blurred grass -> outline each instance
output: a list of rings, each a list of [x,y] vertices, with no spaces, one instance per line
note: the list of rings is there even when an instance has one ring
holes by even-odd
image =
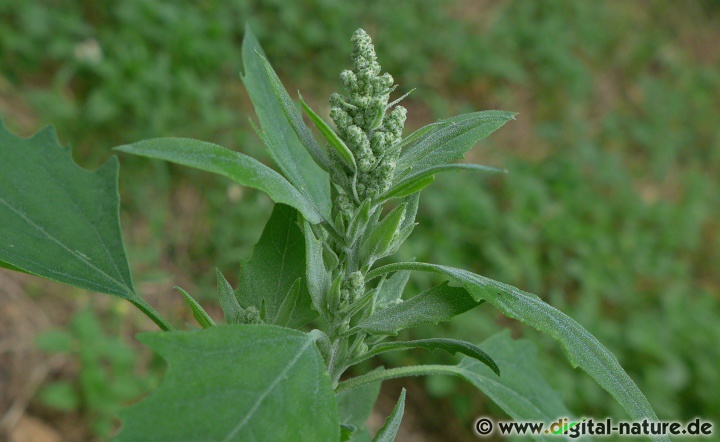
[[[282,1],[183,2],[127,0],[123,2],[57,0],[0,3],[0,115],[12,127],[28,134],[50,121],[57,126],[61,139],[73,145],[76,159],[85,167],[96,166],[108,157],[110,147],[143,138],[172,135],[202,138],[266,158],[247,121],[251,109],[236,72],[240,70],[239,49],[245,22],[249,20],[289,90],[301,88],[313,103],[324,103],[330,91],[339,88],[338,72],[349,65],[349,35],[360,25],[373,34],[382,66],[396,77],[401,92],[418,87],[408,100],[408,130],[463,111],[496,108],[521,112],[518,118],[475,149],[472,160],[511,169],[508,176],[489,178],[468,174],[441,177],[424,193],[418,228],[400,255],[467,268],[536,293],[583,324],[613,351],[664,419],[720,415],[720,349],[720,233],[720,107],[720,2],[683,3],[668,1],[642,2],[503,1],[405,2],[402,10],[384,1],[346,3],[316,0],[296,4]],[[271,207],[266,197],[207,174],[124,156],[121,178],[124,229],[136,280],[142,284],[160,284],[163,297],[177,283],[209,299],[213,296],[212,267],[234,274],[238,257],[248,257]],[[541,343],[548,374],[574,411],[587,416],[624,415],[589,378],[569,368],[556,345],[528,330],[518,329]],[[462,316],[448,326],[413,330],[412,336],[444,335],[480,341],[508,322],[486,308]],[[429,378],[430,393],[452,404],[464,427],[486,407],[465,384]],[[405,363],[439,357],[412,353],[386,362]],[[429,282],[421,277],[412,287],[417,291]]]

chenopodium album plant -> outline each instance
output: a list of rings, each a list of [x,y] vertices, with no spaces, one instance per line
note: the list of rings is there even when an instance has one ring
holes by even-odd
[[[420,262],[375,263],[394,254],[413,231],[421,192],[440,172],[462,169],[494,171],[486,166],[455,164],[474,144],[513,118],[513,113],[498,111],[475,112],[430,124],[403,138],[406,109],[389,99],[396,86],[391,75],[382,72],[369,36],[361,29],[353,34],[352,68],[339,76],[345,91],[330,96],[332,128],[300,98],[301,109],[323,137],[319,144],[248,29],[243,44],[244,81],[261,125],[256,129],[280,173],[247,156],[207,142],[177,138],[152,139],[116,148],[120,151],[170,161],[226,176],[240,184],[265,191],[276,204],[250,260],[242,262],[237,290],[218,272],[218,295],[226,325],[219,326],[186,291],[180,289],[202,330],[178,331],[135,292],[121,240],[118,214],[117,161],[114,157],[94,173],[76,167],[67,148],[61,148],[52,129],[45,129],[25,140],[0,129],[0,202],[0,265],[90,290],[124,297],[147,315],[164,331],[140,334],[137,338],[169,361],[163,384],[150,396],[124,410],[118,440],[371,440],[365,424],[384,379],[423,375],[460,376],[486,394],[515,420],[547,421],[572,415],[536,369],[535,349],[529,342],[512,340],[506,330],[479,345],[445,338],[405,341],[387,340],[405,328],[442,322],[485,303],[559,341],[572,365],[582,368],[623,405],[632,420],[658,420],[649,403],[609,351],[576,322],[530,293],[461,269]],[[458,365],[424,365],[374,370],[356,377],[342,378],[349,368],[378,354],[418,348],[463,355]],[[433,272],[450,280],[404,300],[405,286],[412,271]],[[402,419],[405,391],[373,441],[393,440]]]

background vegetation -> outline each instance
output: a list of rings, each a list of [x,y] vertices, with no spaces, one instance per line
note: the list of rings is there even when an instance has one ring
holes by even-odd
[[[0,3],[0,116],[13,131],[27,134],[53,122],[63,142],[72,144],[77,163],[93,169],[107,159],[113,146],[155,136],[192,136],[267,158],[247,121],[252,111],[239,79],[239,49],[245,22],[250,22],[289,90],[300,89],[315,108],[327,113],[329,92],[340,88],[338,73],[349,65],[350,34],[362,26],[374,37],[381,64],[400,84],[399,93],[418,88],[406,101],[410,113],[407,130],[465,111],[495,108],[520,112],[520,116],[471,152],[481,163],[509,168],[510,175],[489,178],[471,174],[443,175],[424,193],[417,231],[401,252],[402,257],[463,267],[536,293],[580,322],[613,351],[664,420],[720,416],[720,274],[720,25],[720,2],[458,1],[448,2],[406,1],[401,8],[388,2],[207,0],[199,2],[50,0]],[[234,275],[239,257],[248,257],[272,206],[267,197],[207,174],[138,158],[122,157],[121,183],[123,227],[135,280],[157,309],[191,324],[191,318],[172,286],[178,284],[212,303],[214,297],[213,266]],[[80,440],[111,434],[113,410],[155,384],[161,369],[146,353],[137,360],[125,351],[134,331],[153,327],[122,303],[99,301],[90,306],[105,320],[97,324],[83,310],[90,300],[87,294],[21,277],[23,292],[51,319],[45,323],[67,327],[39,338],[42,350],[66,355],[63,367],[49,366],[44,385],[24,409],[61,429],[68,409],[85,430],[71,436]],[[570,409],[583,416],[623,416],[621,409],[588,377],[569,368],[555,343],[498,316],[488,307],[461,316],[442,330],[439,326],[413,330],[412,337],[444,336],[481,341],[503,326],[538,342],[547,377],[561,390]],[[445,436],[473,440],[472,423],[480,414],[504,417],[469,386],[443,377],[410,382],[408,422],[428,441]],[[97,327],[112,337],[121,331],[123,339],[97,345]],[[418,278],[409,292],[427,287],[431,281]],[[438,358],[442,355],[418,353],[399,357]],[[100,349],[109,344],[119,356],[105,355]],[[390,383],[385,390],[394,398],[399,384]],[[139,370],[135,380],[127,379],[128,366]],[[391,365],[401,362],[390,357],[381,362]]]

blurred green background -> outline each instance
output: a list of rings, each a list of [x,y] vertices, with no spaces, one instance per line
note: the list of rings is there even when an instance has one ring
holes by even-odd
[[[464,173],[440,176],[423,195],[418,227],[399,256],[466,268],[537,294],[581,323],[612,350],[664,420],[720,416],[720,132],[720,1],[473,1],[339,2],[330,0],[268,1],[49,0],[0,2],[0,116],[13,131],[27,135],[52,122],[63,142],[72,144],[77,163],[92,169],[107,159],[113,146],[153,136],[188,136],[212,141],[269,160],[248,122],[253,113],[239,79],[239,50],[245,23],[250,22],[288,90],[301,89],[308,100],[327,115],[327,96],[340,88],[338,73],[350,65],[350,35],[363,26],[374,38],[381,65],[401,84],[396,95],[418,88],[405,102],[410,114],[405,133],[432,121],[472,110],[499,109],[519,112],[519,117],[471,151],[469,160],[510,169],[508,176],[487,177]],[[212,304],[214,267],[235,275],[239,257],[248,257],[272,206],[266,196],[202,172],[123,156],[120,181],[125,239],[136,282],[158,308],[178,320],[191,321],[172,285],[178,284]],[[568,366],[557,344],[483,307],[445,325],[411,330],[405,337],[448,336],[479,342],[505,326],[539,345],[543,370],[578,416],[626,416],[590,378]],[[479,415],[506,417],[467,384],[442,377],[415,381],[428,389],[411,409],[423,417],[424,432],[473,440],[472,424]],[[71,382],[60,402],[87,415],[89,434],[109,435],[108,424],[92,426],[99,414],[89,399],[93,387]],[[100,313],[121,319],[102,323],[109,335],[148,326],[123,307],[99,305]],[[383,360],[389,365],[452,360],[437,354],[406,353]],[[407,290],[410,296],[431,283],[430,277],[418,277]],[[128,391],[106,400],[114,404],[127,401]],[[151,381],[160,368],[144,368]],[[148,386],[129,385],[134,395]]]

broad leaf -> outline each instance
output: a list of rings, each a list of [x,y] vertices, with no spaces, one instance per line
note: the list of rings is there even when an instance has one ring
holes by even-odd
[[[28,139],[15,137],[0,124],[0,220],[0,261],[28,273],[93,291],[116,295],[128,299],[136,298],[121,238],[119,219],[119,198],[117,188],[118,161],[114,156],[94,173],[80,168],[73,161],[69,148],[60,146],[53,128],[47,127]]]
[[[252,258],[241,263],[241,271],[236,296],[241,307],[246,308],[253,306],[259,310],[264,305],[266,323],[275,323],[280,319],[285,327],[298,327],[304,325],[315,317],[307,287],[304,282],[306,269],[305,264],[305,245],[303,235],[298,224],[297,210],[281,204],[276,204],[258,242],[254,248]],[[291,310],[288,304],[282,309],[284,302],[288,296],[292,298],[289,302],[295,305]],[[296,284],[295,293],[290,289]]]
[[[374,437],[373,442],[391,442],[395,441],[404,412],[405,399],[406,395],[406,391],[403,387],[398,402],[383,426]]]
[[[243,39],[242,50],[243,72],[241,78],[250,97],[262,128],[262,138],[270,155],[288,180],[312,200],[321,213],[329,219],[331,200],[328,174],[317,164],[298,138],[278,98],[276,88],[280,88],[287,94],[264,57],[260,44],[248,25]],[[294,106],[288,97],[289,106]],[[297,110],[293,107],[293,111],[297,114]],[[300,124],[305,125],[300,118]]]
[[[117,158],[113,157],[93,173],[81,168],[73,162],[70,148],[61,146],[53,129],[49,126],[26,139],[11,135],[0,120],[0,221],[0,267],[24,272],[91,291],[119,296],[134,303],[164,329],[172,327],[135,293],[121,237],[119,218],[119,198],[117,186],[118,166]]]
[[[300,211],[309,222],[318,223],[324,219],[312,201],[311,201],[280,174],[251,157],[205,141],[183,138],[156,138],[114,148],[121,151],[142,156],[169,161],[225,176],[242,185],[258,189],[268,194],[273,201],[294,207]]]
[[[600,343],[597,339],[574,320],[546,303],[536,296],[513,287],[461,269],[425,263],[395,263],[376,269],[369,273],[367,279],[398,270],[415,270],[439,273],[451,277],[464,286],[476,301],[485,300],[497,307],[507,316],[518,320],[548,334],[560,343],[573,367],[580,367],[584,370],[622,405],[633,420],[641,420],[646,418],[650,421],[656,421],[657,417],[648,401],[632,380],[625,372],[613,354]],[[655,438],[660,441],[668,438]]]
[[[399,330],[426,324],[435,324],[446,321],[459,314],[468,311],[481,303],[472,298],[466,289],[458,287],[451,287],[444,283],[425,291],[406,301],[388,307],[375,313],[368,318],[358,323],[356,327],[373,334],[386,335],[396,335]]]
[[[432,351],[437,350],[442,350],[450,354],[460,353],[468,357],[487,365],[490,369],[498,375],[500,375],[499,369],[496,363],[486,352],[476,345],[463,341],[453,339],[441,338],[433,338],[411,341],[404,341],[388,342],[377,344],[368,352],[351,364],[354,365],[362,361],[386,352],[393,351],[406,350],[416,348],[421,348]]]
[[[572,415],[565,406],[559,393],[552,388],[538,370],[537,347],[529,340],[513,340],[507,329],[482,342],[482,346],[491,354],[502,371],[502,376],[498,377],[485,365],[470,357],[464,358],[457,367],[463,372],[463,377],[483,392],[504,410],[514,421],[538,421],[548,423],[560,418],[571,418]]]
[[[224,325],[200,331],[141,334],[138,338],[168,361],[168,368],[162,384],[152,395],[121,412],[123,426],[116,440],[137,442],[195,440],[238,441],[339,440],[339,423],[337,406],[327,370],[311,336],[294,330],[268,325]]]
[[[417,169],[430,167],[445,164],[462,158],[465,154],[474,144],[502,126],[509,120],[514,118],[515,113],[502,111],[482,111],[462,115],[435,123],[426,128],[419,129],[418,134],[412,134],[409,138],[413,140],[401,155],[397,163],[396,176],[403,176],[403,172],[410,168]]]

